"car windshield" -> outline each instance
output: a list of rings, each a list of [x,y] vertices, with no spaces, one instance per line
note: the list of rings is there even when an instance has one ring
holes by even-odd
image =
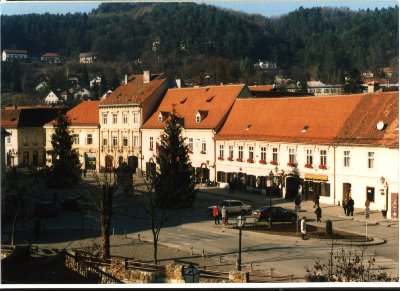
[[[267,207],[263,206],[259,208],[258,207],[257,211],[266,211]]]

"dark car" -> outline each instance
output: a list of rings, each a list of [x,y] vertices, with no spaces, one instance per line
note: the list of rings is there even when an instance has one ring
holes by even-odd
[[[62,200],[61,205],[62,209],[67,210],[79,210],[79,200],[78,202],[79,197],[77,196],[71,196]]]
[[[281,207],[271,207],[263,206],[253,211],[253,216],[259,221],[269,221],[269,217],[271,216],[271,222],[284,222],[295,223],[297,219],[297,214],[293,212],[287,210]]]
[[[59,211],[59,210],[56,203],[51,201],[42,201],[44,202],[39,202],[34,204],[31,208],[30,212],[31,216],[35,217],[48,217],[57,216]]]

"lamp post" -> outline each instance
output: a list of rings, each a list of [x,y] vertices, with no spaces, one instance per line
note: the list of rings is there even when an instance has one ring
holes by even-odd
[[[272,169],[269,174],[270,181],[269,196],[269,208],[270,206],[269,213],[269,228],[271,228],[271,214],[272,208],[271,210],[272,204],[272,193],[273,179],[274,175],[272,171]]]
[[[241,271],[241,242],[242,232],[242,228],[245,222],[246,218],[243,216],[241,215],[237,217],[237,225],[239,228],[239,252],[237,262],[237,270],[240,271]]]
[[[183,271],[183,275],[185,282],[186,283],[198,283],[199,281],[200,274],[199,270],[194,267],[192,263],[186,268],[185,267]]]

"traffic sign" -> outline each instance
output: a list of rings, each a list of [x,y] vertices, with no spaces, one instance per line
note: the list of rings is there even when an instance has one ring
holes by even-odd
[[[367,206],[365,210],[366,219],[370,218],[369,217],[369,209]],[[367,199],[367,201],[368,201],[368,200]]]

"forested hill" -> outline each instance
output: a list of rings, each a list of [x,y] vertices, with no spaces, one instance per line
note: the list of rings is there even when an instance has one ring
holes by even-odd
[[[104,3],[88,14],[71,14],[63,15],[37,14],[10,16],[1,16],[1,34],[2,48],[27,49],[31,55],[39,57],[43,52],[56,52],[64,57],[77,59],[79,53],[93,51],[104,61],[132,63],[132,67],[150,67],[154,70],[160,70],[176,75],[178,72],[189,75],[199,70],[211,70],[215,81],[225,81],[253,74],[253,64],[260,60],[266,60],[277,63],[278,67],[295,79],[315,78],[338,83],[345,70],[355,67],[361,71],[370,70],[376,72],[381,68],[398,64],[398,6],[389,9],[351,11],[347,9],[325,8],[300,9],[278,18],[266,18],[259,15],[251,15],[220,9],[210,5],[190,3]],[[205,60],[214,60],[204,67]],[[226,68],[218,72],[214,67]]]

